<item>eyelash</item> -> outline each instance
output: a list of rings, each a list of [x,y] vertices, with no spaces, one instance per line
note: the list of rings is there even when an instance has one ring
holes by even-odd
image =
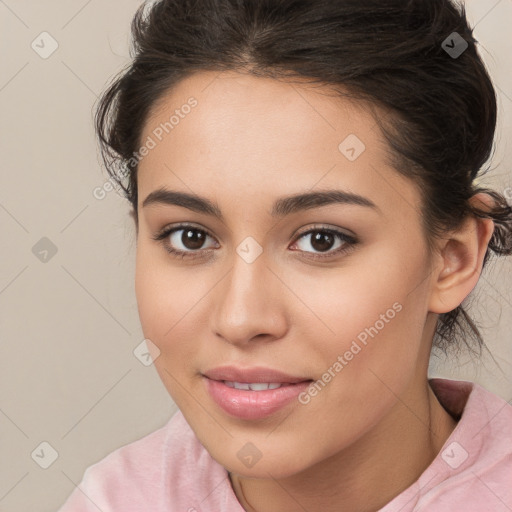
[[[174,257],[181,259],[194,259],[200,257],[204,257],[199,253],[204,252],[211,252],[215,249],[202,249],[186,251],[177,250],[170,247],[166,240],[173,233],[187,228],[193,230],[203,233],[212,238],[214,238],[207,230],[188,224],[180,224],[171,228],[167,227],[162,230],[153,237],[153,240],[161,242],[165,250]],[[345,244],[335,251],[322,254],[309,253],[308,251],[302,251],[309,255],[307,258],[314,259],[324,259],[329,258],[346,253],[355,246],[358,242],[355,238],[341,231],[330,228],[326,228],[322,226],[316,226],[304,232],[297,235],[295,242],[306,236],[316,232],[327,233],[336,237]]]

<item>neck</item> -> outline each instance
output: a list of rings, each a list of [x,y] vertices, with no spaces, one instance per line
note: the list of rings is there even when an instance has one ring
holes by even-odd
[[[455,427],[457,422],[443,409],[427,382],[419,382],[400,398],[385,418],[355,443],[341,452],[302,472],[280,480],[272,479],[253,479],[230,474],[233,489],[244,509],[250,512],[294,512],[298,509],[331,511],[348,510],[355,512],[372,512],[378,510],[415,482],[421,474],[432,462]]]

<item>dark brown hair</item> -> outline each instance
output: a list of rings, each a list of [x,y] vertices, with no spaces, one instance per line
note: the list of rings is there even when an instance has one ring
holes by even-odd
[[[95,120],[105,166],[137,213],[137,164],[133,158],[141,144],[141,133],[151,110],[178,82],[196,72],[234,70],[285,80],[306,79],[311,83],[330,85],[341,94],[380,107],[374,117],[389,144],[393,164],[397,171],[415,181],[423,192],[422,214],[429,247],[434,238],[457,226],[469,215],[494,219],[495,230],[484,260],[485,265],[490,254],[507,255],[512,254],[512,210],[500,193],[475,186],[474,179],[488,170],[483,168],[492,152],[497,112],[495,91],[481,58],[463,7],[446,0],[162,0],[140,6],[132,22],[132,63],[113,80],[100,99]],[[480,331],[460,305],[451,312],[440,315],[434,345],[445,350],[459,339],[470,348],[484,346]],[[492,209],[470,205],[469,198],[482,191],[491,195],[495,203]],[[450,52],[457,40],[468,47],[459,55]]]

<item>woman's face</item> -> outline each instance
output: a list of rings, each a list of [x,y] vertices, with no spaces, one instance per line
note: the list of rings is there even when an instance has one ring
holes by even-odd
[[[233,73],[201,72],[180,83],[149,116],[141,141],[147,146],[139,166],[136,291],[143,333],[161,352],[154,362],[162,381],[203,445],[227,470],[254,477],[287,477],[346,449],[396,416],[399,397],[412,396],[425,384],[430,336],[425,327],[432,287],[420,214],[420,195],[413,183],[401,176],[387,164],[386,147],[371,114],[347,100],[331,97],[309,87]],[[168,248],[188,253],[182,258],[168,252]],[[154,194],[163,190],[176,194]]]

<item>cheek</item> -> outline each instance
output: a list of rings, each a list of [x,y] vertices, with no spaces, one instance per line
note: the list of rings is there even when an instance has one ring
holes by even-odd
[[[162,333],[163,324],[167,323],[167,331],[173,322],[174,316],[179,315],[179,310],[184,307],[183,299],[191,292],[189,284],[191,273],[184,271],[178,271],[169,264],[171,256],[166,253],[164,249],[153,245],[153,243],[144,240],[150,236],[144,232],[138,235],[142,239],[138,243],[136,253],[135,282],[135,290],[140,313],[143,321],[156,332]]]
[[[164,340],[173,336],[174,331],[180,320],[191,307],[194,296],[194,290],[190,285],[190,276],[172,270],[165,262],[159,251],[147,247],[142,243],[137,246],[135,277],[135,290],[140,320],[145,337],[150,339],[163,350],[162,344]]]
[[[188,395],[184,390],[189,377],[185,362],[193,360],[198,347],[190,342],[193,336],[190,320],[197,312],[197,306],[203,293],[191,284],[191,272],[174,270],[165,259],[166,255],[161,256],[153,249],[145,247],[141,244],[137,248],[135,276],[135,290],[140,321],[144,337],[156,345],[160,352],[154,362],[154,366],[161,380],[174,402],[181,408],[186,410]],[[203,282],[196,279],[196,283]]]
[[[309,339],[322,338],[326,340],[352,340],[362,333],[363,340],[365,331],[375,326],[382,333],[406,327],[408,322],[402,322],[405,316],[413,313],[424,315],[425,289],[421,287],[426,271],[424,257],[420,250],[404,258],[402,249],[395,244],[390,244],[386,247],[381,244],[378,251],[367,251],[352,255],[337,268],[324,269],[320,268],[297,273],[287,270],[283,280],[293,283],[293,290],[308,308],[303,308],[308,318],[311,329]],[[297,302],[297,308],[303,307]]]
[[[183,375],[187,369],[184,361],[190,362],[196,360],[200,340],[206,336],[207,321],[210,307],[209,296],[217,279],[212,281],[211,270],[205,265],[179,267],[171,264],[166,253],[141,243],[137,248],[135,276],[135,289],[141,326],[145,337],[151,340],[160,349],[160,356],[155,362],[155,367],[164,366],[174,375]],[[199,329],[203,330],[200,334]]]
[[[371,399],[380,393],[386,393],[386,388],[378,378],[388,382],[393,389],[402,388],[417,367],[427,309],[428,285],[425,279],[426,263],[419,244],[415,254],[409,252],[405,262],[399,244],[391,244],[386,248],[380,248],[377,254],[368,253],[329,273],[319,272],[317,280],[308,275],[295,280],[297,294],[305,298],[312,314],[308,313],[309,323],[304,323],[304,339],[309,340],[308,351],[312,367],[324,372],[322,380],[333,381],[332,392],[345,400],[347,391],[354,399],[354,408],[367,392]]]

